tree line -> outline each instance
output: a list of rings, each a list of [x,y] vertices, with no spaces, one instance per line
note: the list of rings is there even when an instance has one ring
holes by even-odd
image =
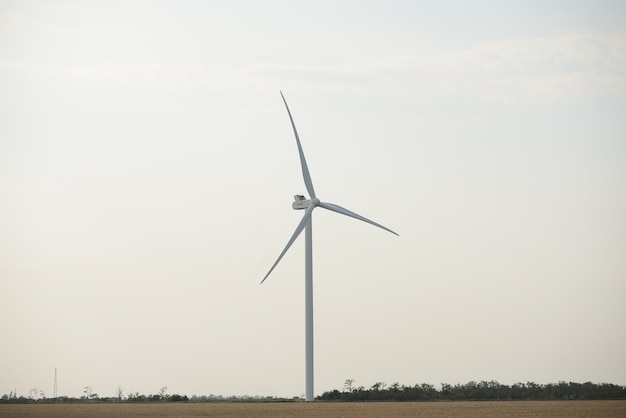
[[[433,385],[425,383],[407,386],[394,383],[389,386],[383,382],[378,382],[368,388],[362,386],[354,387],[354,380],[349,379],[345,382],[343,390],[332,390],[323,393],[316,399],[330,401],[450,401],[473,400],[591,400],[626,399],[626,386],[604,383],[597,383],[587,382],[583,383],[565,382],[542,384],[531,382],[507,385],[494,381],[469,382],[464,384],[452,384],[443,383],[438,391]]]
[[[132,403],[145,402],[184,402],[190,400],[186,395],[174,394],[170,394],[166,393],[167,387],[162,387],[157,394],[151,394],[147,395],[132,391],[125,395],[123,394],[122,389],[118,387],[117,396],[111,397],[101,397],[96,393],[94,393],[91,386],[86,386],[83,391],[84,395],[80,397],[73,397],[61,396],[49,398],[45,396],[44,392],[36,388],[30,390],[28,397],[22,396],[17,396],[16,390],[4,395],[0,399],[0,403],[52,403],[63,402],[70,403],[93,402],[128,402]]]
[[[534,400],[597,400],[626,399],[626,387],[608,383],[586,383],[565,382],[542,384],[531,382],[507,385],[494,381],[469,382],[464,384],[441,384],[441,390],[427,383],[408,386],[395,383],[388,385],[383,382],[377,382],[370,387],[356,386],[354,379],[347,379],[341,391],[337,389],[325,392],[315,398],[321,401],[427,401]],[[32,388],[28,397],[20,396],[14,391],[0,396],[0,403],[48,403],[65,402],[69,403],[94,402],[230,402],[295,402],[302,399],[298,397],[286,398],[251,396],[191,396],[166,393],[166,387],[161,388],[159,393],[146,395],[131,391],[125,395],[119,387],[115,397],[99,397],[88,385],[84,391],[84,395],[80,397],[67,397],[47,398],[41,389]]]

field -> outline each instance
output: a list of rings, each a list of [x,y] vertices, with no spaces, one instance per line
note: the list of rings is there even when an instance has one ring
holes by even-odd
[[[113,404],[0,404],[0,417],[45,417],[49,418],[116,417],[409,417],[463,417],[467,418],[512,417],[581,417],[626,418],[626,401],[486,401],[481,402],[390,402],[348,403],[319,402],[311,403],[181,403]]]

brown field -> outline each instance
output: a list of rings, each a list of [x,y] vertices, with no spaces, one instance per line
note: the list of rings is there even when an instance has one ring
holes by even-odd
[[[295,403],[164,403],[130,404],[0,404],[0,417],[37,417],[58,418],[125,417],[409,417],[463,417],[468,418],[479,417],[483,418],[496,417],[581,417],[626,418],[626,401],[485,401],[483,402],[393,402],[345,403],[322,402],[308,403],[299,402]]]

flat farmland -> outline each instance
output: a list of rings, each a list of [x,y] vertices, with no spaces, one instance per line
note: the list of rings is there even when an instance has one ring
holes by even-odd
[[[626,401],[486,401],[484,402],[366,402],[336,403],[332,402],[296,403],[174,403],[118,404],[105,403],[99,404],[0,404],[0,417],[45,417],[49,418],[130,417],[410,417],[487,417],[581,417],[626,418]]]

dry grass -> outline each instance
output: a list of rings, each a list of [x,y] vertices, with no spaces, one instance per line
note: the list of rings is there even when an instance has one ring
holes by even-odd
[[[512,402],[404,402],[335,403],[329,402],[299,403],[165,403],[143,404],[27,404],[23,405],[9,404],[0,405],[0,417],[46,417],[50,418],[135,417],[409,417],[463,417],[467,418],[514,417],[581,417],[626,418],[626,401],[514,401]]]

